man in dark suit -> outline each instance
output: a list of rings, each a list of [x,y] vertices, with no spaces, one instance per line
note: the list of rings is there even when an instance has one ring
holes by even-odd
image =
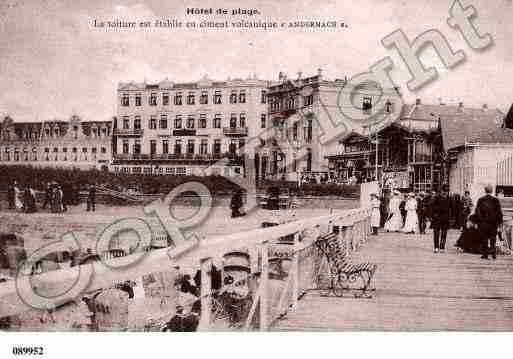
[[[475,214],[477,215],[478,228],[482,241],[482,254],[481,258],[488,259],[488,255],[491,250],[492,258],[496,260],[496,250],[495,246],[496,242],[497,232],[501,231],[501,227],[503,222],[503,216],[500,203],[496,197],[492,196],[494,186],[488,185],[485,188],[485,196],[481,197],[477,202]],[[488,241],[490,241],[490,246],[488,242]]]
[[[417,212],[419,223],[419,228],[420,234],[425,234],[426,224],[426,205],[427,205],[425,196],[424,192],[422,192],[418,194],[417,199]]]
[[[448,188],[444,185],[431,201],[431,206],[430,210],[431,216],[431,227],[433,228],[434,250],[435,253],[444,252],[445,250],[446,239],[450,221],[450,199],[448,195]]]

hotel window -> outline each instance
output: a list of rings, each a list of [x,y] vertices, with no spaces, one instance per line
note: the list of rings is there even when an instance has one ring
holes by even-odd
[[[123,116],[123,129],[129,129],[130,125],[130,121],[128,116]]]
[[[372,108],[372,98],[370,97],[363,97],[362,104],[362,110],[365,111],[370,111]]]
[[[202,155],[206,155],[208,150],[208,140],[204,139],[202,139],[200,145],[200,154]]]
[[[107,128],[103,127],[101,130],[102,136],[105,136],[103,137],[107,136]]]
[[[262,90],[261,93],[261,103],[264,104],[268,101],[266,101],[267,99],[267,92],[264,90]]]
[[[176,170],[176,175],[186,175],[186,168],[184,167],[177,167]]]
[[[218,91],[215,91],[213,99],[213,103],[216,104],[221,104],[222,102],[222,98],[221,91],[217,90]]]
[[[194,140],[188,140],[187,147],[187,153],[190,154],[194,154],[195,142]]]
[[[230,119],[230,128],[234,128],[237,127],[237,118],[236,114],[232,113]]]
[[[18,149],[16,148],[14,151],[14,161],[18,161],[20,160],[19,153]]]
[[[141,129],[141,117],[139,116],[135,116],[134,121],[134,129],[138,130]]]
[[[190,105],[194,105],[195,103],[195,96],[194,92],[189,92],[187,98],[187,104]]]
[[[146,175],[148,175],[152,173],[152,168],[150,167],[144,167],[143,169],[143,173]]]
[[[236,91],[232,91],[230,95],[230,100],[229,100],[231,104],[233,104],[237,103],[237,95]]]
[[[140,154],[141,152],[141,145],[139,140],[137,140],[134,142],[133,149],[133,153],[136,154]]]
[[[104,154],[108,151],[106,151],[106,147],[101,147],[100,151],[103,155]]]
[[[310,119],[308,119],[305,127],[304,128],[304,139],[307,143],[311,142],[312,138],[312,120]]]
[[[175,119],[175,126],[173,126],[177,129],[181,129],[182,127],[182,120],[181,115],[177,115]]]
[[[261,128],[266,128],[266,114],[261,114]]]
[[[123,106],[129,106],[129,95],[125,93],[125,94],[122,95],[121,104]]]
[[[239,103],[246,103],[246,94],[245,90],[241,90],[239,94]]]
[[[162,104],[165,106],[169,105],[169,93],[163,93],[162,98]]]
[[[122,147],[122,153],[124,154],[128,154],[129,152],[129,144],[128,140],[123,140]]]
[[[168,154],[169,152],[169,141],[167,140],[163,140],[162,143],[162,153],[164,154]]]
[[[295,107],[295,97],[291,96],[287,101],[287,108],[290,109],[294,109]]]
[[[237,145],[235,141],[236,140],[231,140],[230,144],[229,145],[229,152],[231,155],[235,155],[236,153]]]
[[[292,133],[293,141],[297,141],[298,139],[298,122],[294,122],[293,125]]]
[[[156,106],[157,104],[157,94],[153,92],[150,95],[149,101],[149,105],[152,106]]]
[[[97,152],[97,148],[96,147],[92,147],[91,150],[92,153],[96,154]],[[64,148],[63,151],[64,153]]]
[[[192,115],[187,118],[187,128],[190,129],[194,129],[195,125],[195,120],[193,116]]]
[[[241,128],[245,128],[246,126],[246,117],[245,113],[241,113],[239,116],[239,125]]]
[[[200,114],[198,125],[198,128],[206,128],[207,121],[206,118],[206,114]]]
[[[156,154],[156,146],[157,148],[156,140],[150,140],[150,153],[152,156]]]
[[[28,149],[27,151],[26,147],[23,151],[24,153],[24,161],[29,161]]]
[[[35,161],[39,160],[38,159],[37,152],[37,148],[35,147],[33,148],[32,149],[32,159]],[[62,149],[64,150],[67,148]]]
[[[180,141],[179,139],[175,141],[175,145],[174,152],[175,154],[180,155],[182,152],[182,146],[181,139]]]
[[[304,96],[303,98],[304,106],[309,106],[313,104],[313,95],[311,94],[312,95]]]
[[[123,167],[122,170],[123,173],[130,173],[130,168],[128,167]]]
[[[174,100],[174,104],[177,105],[182,105],[182,94],[181,92],[177,92],[175,95]]]
[[[160,124],[160,129],[167,129],[168,125],[167,119],[167,115],[161,115]]]
[[[151,116],[149,123],[149,129],[156,129],[157,127],[156,121],[156,117],[155,116]]]
[[[142,167],[132,167],[132,173],[135,174],[141,174],[142,169],[140,168]]]
[[[142,102],[142,99],[141,94],[136,94],[135,99],[135,106],[141,106]]]
[[[175,168],[173,167],[167,167],[166,170],[166,174],[173,175],[175,175]]]
[[[85,147],[83,147],[82,150],[83,153],[87,153],[88,151],[89,150]]]
[[[200,104],[208,104],[208,92],[206,91],[202,91],[201,93],[200,100]]]
[[[216,155],[220,155],[221,153],[221,140],[219,139],[215,139],[213,145],[213,154]]]
[[[220,114],[216,114],[214,117],[213,122],[213,128],[221,128],[221,116]]]

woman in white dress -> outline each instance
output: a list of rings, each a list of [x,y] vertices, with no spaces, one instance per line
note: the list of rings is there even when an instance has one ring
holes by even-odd
[[[405,209],[407,212],[405,223],[403,230],[404,233],[418,233],[419,228],[419,224],[417,212],[417,201],[415,198],[413,193],[410,193],[407,200],[405,205]]]
[[[385,224],[384,229],[388,232],[397,232],[401,230],[403,224],[402,219],[400,208],[401,199],[400,199],[398,191],[394,191],[389,203],[389,218]]]
[[[21,210],[23,209],[22,192],[16,183],[15,183],[14,187],[15,199],[15,207],[17,210]]]
[[[371,215],[371,220],[372,234],[374,235],[378,235],[378,229],[380,226],[381,219],[380,208],[381,202],[378,198],[378,197],[375,193],[371,193],[371,206],[372,210]]]

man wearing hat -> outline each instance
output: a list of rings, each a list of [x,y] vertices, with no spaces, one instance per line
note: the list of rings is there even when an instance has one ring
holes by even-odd
[[[369,196],[371,196],[371,206],[372,210],[371,215],[371,220],[372,234],[374,235],[378,235],[378,228],[380,227],[381,217],[380,211],[381,203],[381,202],[378,197],[377,194],[373,193]]]
[[[450,199],[448,195],[448,186],[444,185],[441,189],[435,196],[432,201],[430,213],[431,213],[431,226],[433,229],[434,251],[436,253],[445,251],[446,238],[450,220]]]
[[[420,234],[425,234],[426,226],[426,196],[425,192],[420,192],[417,197],[417,213],[419,224],[419,230]]]

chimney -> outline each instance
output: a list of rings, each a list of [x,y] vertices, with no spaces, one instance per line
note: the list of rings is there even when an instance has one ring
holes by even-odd
[[[418,98],[416,99],[416,103],[415,103],[417,106],[421,104],[421,100],[422,99]]]
[[[298,78],[298,80],[301,80],[302,76],[302,72],[300,70],[297,74]]]
[[[279,74],[279,78],[278,76],[279,81],[282,81],[283,77],[283,72],[280,71]]]
[[[483,104],[482,109],[483,111],[487,111],[488,109],[488,108],[487,104]]]
[[[320,68],[318,68],[317,73],[318,71],[318,76],[321,77],[322,77],[322,69]]]

